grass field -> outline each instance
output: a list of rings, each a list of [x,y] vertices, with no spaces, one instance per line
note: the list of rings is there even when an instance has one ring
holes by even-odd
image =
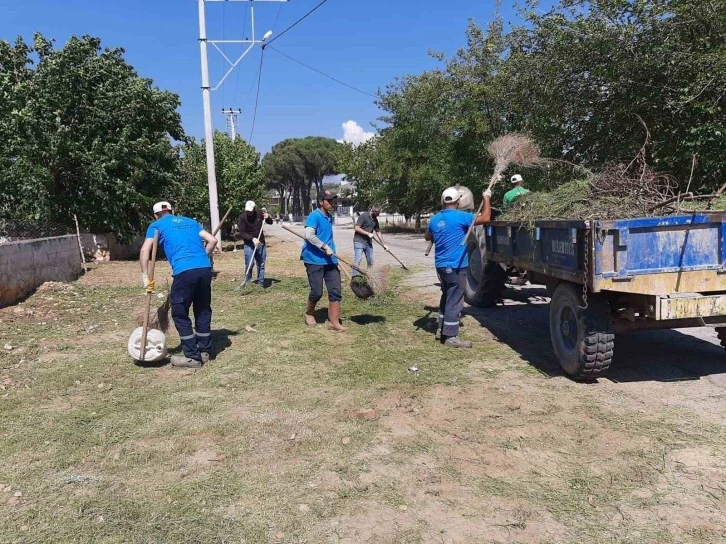
[[[542,375],[467,317],[464,335],[476,342],[474,350],[451,352],[435,343],[426,328],[436,313],[394,295],[374,303],[355,300],[348,289],[343,305],[347,334],[327,331],[321,311],[318,329],[306,329],[302,316],[307,287],[294,244],[279,244],[270,252],[269,275],[276,281],[269,290],[250,287],[237,292],[241,255],[229,253],[216,259],[213,330],[216,359],[199,371],[136,366],[125,352],[133,312],[143,301],[136,262],[100,265],[77,283],[46,285],[21,304],[0,311],[0,384],[0,542],[366,542],[383,543],[448,542],[717,542],[726,537],[726,433],[719,407],[710,419],[678,406],[653,410],[612,389],[594,388]],[[178,347],[178,337],[171,331],[168,345]],[[724,395],[711,400],[723,404]]]

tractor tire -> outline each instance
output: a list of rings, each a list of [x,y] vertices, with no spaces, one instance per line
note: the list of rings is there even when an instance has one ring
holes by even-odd
[[[587,308],[583,309],[581,286],[570,283],[560,283],[554,290],[550,306],[549,322],[551,339],[554,351],[563,370],[573,379],[583,381],[591,381],[605,375],[609,368],[612,360],[614,347],[614,337],[609,302],[601,295],[589,295]]]
[[[469,263],[467,271],[465,294],[465,301],[473,307],[493,307],[501,300],[507,277],[506,271],[497,263],[493,261],[484,261],[477,240],[473,239],[468,243]]]
[[[715,330],[717,334],[719,340],[722,347],[726,348],[726,327],[717,327]]]

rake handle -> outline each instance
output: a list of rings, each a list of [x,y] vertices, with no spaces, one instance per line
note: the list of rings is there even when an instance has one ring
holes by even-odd
[[[372,238],[382,247],[386,250],[386,252],[390,254],[401,266],[404,270],[408,270],[408,269],[402,261],[394,254],[389,250],[385,248],[387,247],[376,238]]]
[[[367,277],[367,274],[357,266],[348,262],[335,253],[334,252],[331,256],[337,259],[359,273],[365,277]],[[304,240],[306,240],[305,237],[288,227],[282,224],[282,228]],[[352,276],[345,271],[349,278]]]
[[[140,361],[144,363],[145,359],[146,345],[148,332],[150,308],[151,306],[151,299],[153,293],[147,291],[146,295],[145,308],[140,349]],[[151,259],[148,270],[148,277],[149,281],[153,281],[158,245],[159,232],[157,229],[154,234]]]

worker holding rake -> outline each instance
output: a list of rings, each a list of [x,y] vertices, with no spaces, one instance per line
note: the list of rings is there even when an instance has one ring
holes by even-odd
[[[375,205],[371,207],[370,212],[365,212],[361,213],[354,228],[354,265],[358,268],[365,253],[368,268],[373,267],[374,261],[373,241],[375,236],[385,251],[389,251],[384,242],[380,230],[378,218],[381,210],[380,206]],[[357,270],[353,267],[352,275],[354,276],[358,274]]]
[[[318,208],[310,214],[305,224],[305,241],[302,248],[301,258],[305,265],[310,287],[310,291],[304,318],[307,326],[314,327],[316,323],[314,312],[317,302],[322,298],[324,282],[328,292],[329,304],[328,310],[329,328],[338,331],[344,331],[348,329],[340,324],[340,309],[342,297],[342,289],[340,271],[338,267],[338,260],[334,255],[336,249],[333,234],[333,217],[331,213],[335,206],[337,195],[328,190],[317,193]]]
[[[450,187],[444,191],[441,198],[442,210],[431,218],[425,237],[427,241],[433,240],[435,244],[435,265],[440,281],[442,293],[440,303],[438,327],[441,341],[445,346],[453,348],[472,348],[472,342],[459,339],[459,317],[462,310],[468,262],[468,249],[464,242],[470,226],[487,224],[491,218],[491,190],[487,189],[483,194],[484,199],[482,212],[476,216],[472,213],[458,210],[461,194],[456,187]]]
[[[245,205],[245,212],[240,215],[238,225],[240,238],[244,241],[244,248],[246,279],[245,283],[251,282],[252,276],[253,260],[257,267],[257,282],[259,286],[264,287],[266,261],[267,257],[267,248],[263,228],[263,223],[273,224],[272,218],[263,210],[258,209],[254,201],[247,201]]]
[[[186,217],[173,215],[172,205],[167,202],[158,202],[152,207],[156,220],[148,226],[145,241],[140,252],[142,279],[146,292],[153,292],[155,287],[153,279],[148,278],[149,255],[154,243],[154,234],[158,231],[158,242],[162,247],[172,268],[173,280],[170,292],[171,311],[173,320],[180,337],[183,356],[172,356],[171,364],[177,367],[198,368],[209,361],[212,347],[211,338],[211,292],[212,270],[209,256],[217,245],[217,239],[196,221]],[[188,313],[193,306],[196,333]],[[207,243],[205,249],[203,242]]]

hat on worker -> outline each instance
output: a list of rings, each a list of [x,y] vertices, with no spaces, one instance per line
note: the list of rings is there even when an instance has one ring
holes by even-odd
[[[317,200],[319,201],[328,200],[328,201],[333,200],[337,198],[337,194],[326,189],[327,190],[320,191],[317,196]]]
[[[461,197],[460,193],[456,187],[450,187],[444,190],[442,194],[441,199],[442,204],[451,204],[459,201]]]
[[[153,205],[153,213],[158,214],[156,213],[160,213],[163,211],[172,211],[172,207],[170,203],[165,201],[161,201]]]
[[[518,183],[523,181],[522,175],[516,174],[511,177],[511,183]]]
[[[254,211],[254,210],[256,206],[255,202],[250,200],[251,201],[247,201],[245,205],[245,211],[249,212]]]

